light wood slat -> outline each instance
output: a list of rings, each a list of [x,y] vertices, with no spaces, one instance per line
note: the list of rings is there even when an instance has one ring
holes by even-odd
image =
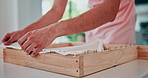
[[[0,47],[0,59],[3,59],[3,47]]]
[[[133,47],[129,48],[118,50],[109,51],[100,53],[93,53],[82,56],[85,58],[83,58],[84,62],[83,60],[84,66],[84,75],[90,74],[104,69],[115,66],[116,65],[117,65],[128,62],[129,61],[135,60],[137,57],[137,52],[136,47]]]
[[[29,57],[31,56],[24,54],[26,53],[22,51],[24,50],[7,49],[4,49],[4,53],[5,57],[4,56],[4,61],[7,62],[19,65],[35,68],[44,70],[49,71],[60,73],[63,73],[67,75],[75,76],[79,76],[79,57],[67,56],[65,57],[62,55],[54,53],[46,54],[41,54],[36,57],[37,58]],[[78,73],[77,71],[78,69]]]
[[[28,55],[22,50],[12,49],[8,48],[4,49],[3,53],[4,55],[4,61],[10,63],[28,67],[30,67],[43,70],[59,73],[72,76],[80,77],[88,75],[98,71],[106,69],[112,67],[137,59],[148,59],[148,46],[134,45],[113,44],[112,44],[108,44],[110,45],[104,45],[105,49],[106,48],[105,52],[94,52],[90,51],[87,53],[82,54],[74,56],[72,55],[66,55],[66,56],[55,53],[52,52],[52,53],[41,54],[35,57],[36,58],[31,57]],[[61,44],[53,44],[47,47],[48,48],[52,48],[63,47],[80,45],[81,44],[67,43],[63,43]],[[111,49],[108,48],[110,47]]]

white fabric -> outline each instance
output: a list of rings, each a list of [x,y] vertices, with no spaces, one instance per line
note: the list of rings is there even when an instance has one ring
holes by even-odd
[[[41,53],[54,52],[64,55],[69,55],[67,54],[75,55],[84,53],[88,51],[96,51],[103,52],[104,51],[103,46],[102,40],[101,42],[99,39],[99,41],[91,43],[87,43],[82,45],[75,46],[65,47],[58,48],[44,49],[40,52],[38,53]],[[7,47],[17,49],[21,49],[21,48],[18,43],[13,43],[12,45],[6,46],[2,44],[1,46],[3,47]]]

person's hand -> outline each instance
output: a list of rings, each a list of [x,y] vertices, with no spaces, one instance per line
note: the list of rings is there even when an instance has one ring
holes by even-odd
[[[20,39],[26,32],[23,30],[18,30],[20,31],[10,32],[12,33],[7,33],[4,37],[2,41],[4,44],[5,45],[9,45],[13,43],[14,42],[18,41],[18,39]]]
[[[31,31],[27,33],[22,37],[18,40],[18,42],[22,49],[29,55],[33,56],[33,57],[37,55],[38,53],[39,52],[47,46],[52,43],[52,42],[56,37],[54,33],[47,28],[41,28],[43,29],[39,29],[37,30]]]

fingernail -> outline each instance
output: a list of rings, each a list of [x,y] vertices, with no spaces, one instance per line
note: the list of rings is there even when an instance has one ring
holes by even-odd
[[[10,45],[8,43],[4,43],[4,45]]]

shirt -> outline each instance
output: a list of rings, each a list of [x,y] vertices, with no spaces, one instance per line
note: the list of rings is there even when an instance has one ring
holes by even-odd
[[[133,0],[121,0],[121,1],[118,12],[114,21],[112,22],[107,23],[102,25],[97,28],[90,31],[86,32],[86,42],[90,42],[97,41],[99,39],[101,39],[102,40],[104,44],[134,44],[135,30],[136,15],[135,6],[135,1]],[[102,0],[89,0],[89,7],[93,8],[94,6],[95,5],[101,1]]]

